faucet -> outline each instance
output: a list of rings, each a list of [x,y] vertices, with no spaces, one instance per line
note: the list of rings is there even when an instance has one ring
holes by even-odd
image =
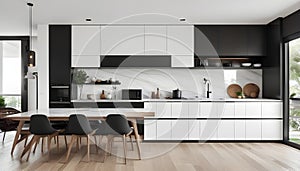
[[[210,80],[209,80],[205,78],[204,79],[204,84],[207,85],[206,98],[209,98],[210,93],[212,93],[212,91],[210,91]]]

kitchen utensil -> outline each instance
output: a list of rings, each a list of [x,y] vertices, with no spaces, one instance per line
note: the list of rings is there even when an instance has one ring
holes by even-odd
[[[182,91],[177,88],[176,90],[173,90],[173,99],[181,99]]]
[[[243,88],[243,92],[246,97],[257,98],[259,94],[260,90],[260,89],[256,84],[252,83],[250,83],[246,84]]]
[[[250,67],[252,63],[242,63],[240,64],[244,67]]]
[[[254,66],[252,67],[254,67],[258,68],[262,66],[261,63],[256,63],[252,65]]]
[[[96,99],[95,98],[95,95],[93,94],[87,94],[87,99],[92,100]]]
[[[238,97],[237,92],[242,92],[242,89],[240,85],[236,84],[230,84],[227,88],[227,93],[230,97],[235,98],[237,98]]]

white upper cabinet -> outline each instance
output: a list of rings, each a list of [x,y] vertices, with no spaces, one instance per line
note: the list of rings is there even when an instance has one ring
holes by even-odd
[[[100,67],[100,57],[99,55],[95,55],[91,56],[83,55],[78,56],[74,55],[73,57],[72,55],[71,66],[72,67]]]
[[[100,26],[72,26],[72,56],[76,55],[77,57],[78,55],[82,56],[86,55],[91,56],[95,55],[99,56],[100,54]]]
[[[193,55],[194,53],[194,26],[192,25],[186,26],[188,25],[184,25],[182,26],[167,26],[167,48],[168,54],[173,55]]]
[[[145,41],[144,32],[144,25],[140,25],[142,26],[102,26],[101,29],[101,55],[131,55],[140,54],[138,55],[144,54],[144,39]]]
[[[174,67],[194,67],[194,26],[190,25],[192,26],[167,26],[167,54],[172,55],[171,62],[171,66]]]
[[[167,54],[167,26],[152,26],[146,25],[145,28],[145,55],[163,55]]]

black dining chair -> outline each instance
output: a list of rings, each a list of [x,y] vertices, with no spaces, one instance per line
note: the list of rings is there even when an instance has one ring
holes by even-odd
[[[81,137],[86,137],[87,139],[87,154],[88,162],[90,159],[90,140],[91,136],[93,136],[96,131],[92,129],[88,120],[85,115],[79,114],[73,114],[69,116],[69,119],[67,127],[65,131],[66,136],[67,135],[71,135],[71,141],[68,146],[68,149],[65,161],[66,162],[68,161],[73,144],[77,141],[77,150],[78,148],[78,142]]]
[[[50,150],[51,142],[52,138],[57,137],[60,131],[55,129],[52,127],[48,118],[46,115],[39,114],[35,114],[30,117],[30,126],[29,130],[32,135],[33,133],[33,136],[30,142],[24,149],[21,155],[21,160],[28,151],[28,153],[26,161],[29,159],[32,147],[34,144],[39,142],[41,137],[42,138],[47,137],[48,155],[50,155]],[[59,149],[59,142],[57,142],[57,149]]]
[[[110,147],[114,137],[121,136],[123,140],[124,155],[125,165],[126,163],[127,149],[126,138],[131,136],[130,135],[133,133],[133,128],[131,127],[130,126],[127,119],[124,115],[120,114],[109,114],[106,119],[107,126],[108,125],[111,129],[109,132],[109,136],[112,136],[110,137],[109,138],[109,142],[106,144],[110,144]],[[114,131],[111,131],[112,130]]]

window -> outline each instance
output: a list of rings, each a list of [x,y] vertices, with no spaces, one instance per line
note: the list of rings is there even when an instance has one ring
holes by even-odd
[[[0,41],[0,96],[4,96],[7,107],[12,107],[21,110],[21,75],[22,77],[21,68],[22,68],[21,63],[21,41],[12,41],[7,40],[3,41]]]
[[[300,38],[298,38],[288,43],[289,65],[289,71],[290,73],[289,77],[289,82],[290,102],[289,123],[289,140],[292,142],[300,144]]]

